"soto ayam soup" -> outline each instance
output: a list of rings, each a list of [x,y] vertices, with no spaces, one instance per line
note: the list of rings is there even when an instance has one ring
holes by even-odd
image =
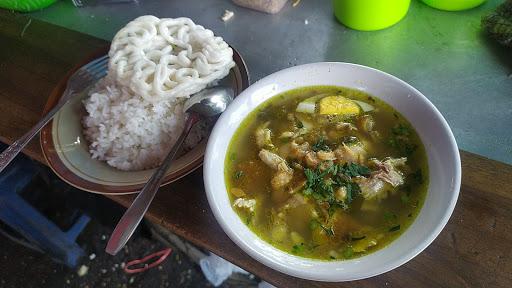
[[[395,239],[409,227],[421,209],[428,188],[428,168],[426,153],[419,137],[409,122],[388,104],[362,91],[342,87],[326,86],[313,86],[293,90],[274,96],[255,109],[240,125],[231,141],[225,161],[225,180],[233,208],[250,229],[264,240],[281,250],[303,257],[328,260],[344,260],[362,256],[382,248]]]

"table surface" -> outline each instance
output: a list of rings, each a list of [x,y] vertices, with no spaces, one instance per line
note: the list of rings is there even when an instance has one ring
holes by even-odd
[[[175,17],[186,16],[211,29],[240,51],[247,63],[253,82],[271,73],[295,65],[323,61],[335,61],[350,62],[370,66],[392,74],[406,81],[425,94],[440,110],[452,128],[460,148],[493,159],[512,164],[512,134],[509,127],[512,122],[512,50],[502,47],[487,39],[480,27],[480,18],[496,7],[502,0],[490,0],[478,8],[455,13],[435,10],[416,0],[412,1],[408,16],[392,28],[374,32],[361,32],[347,29],[336,21],[332,13],[331,0],[303,1],[294,9],[289,2],[278,15],[269,15],[235,6],[228,0],[189,0],[185,1],[141,0],[136,3],[94,6],[77,9],[68,1],[60,1],[47,9],[31,14],[32,17],[108,40],[131,19],[144,14],[151,14],[161,17]],[[225,24],[219,19],[225,8],[235,12],[234,18]]]
[[[205,248],[280,287],[380,287],[384,286],[431,287],[507,287],[512,281],[512,206],[512,166],[484,158],[468,152],[461,152],[463,171],[463,177],[460,197],[456,208],[448,224],[440,235],[426,250],[409,262],[394,270],[379,276],[364,280],[347,283],[330,283],[312,282],[290,277],[259,264],[237,247],[223,232],[210,211],[204,192],[201,170],[161,189],[147,215],[148,219],[164,226],[170,230],[201,247]],[[0,140],[9,143],[20,136],[38,121],[51,90],[66,72],[90,53],[108,43],[99,39],[24,16],[0,10]],[[44,163],[37,138],[23,152]],[[131,203],[133,196],[110,197],[125,206]]]

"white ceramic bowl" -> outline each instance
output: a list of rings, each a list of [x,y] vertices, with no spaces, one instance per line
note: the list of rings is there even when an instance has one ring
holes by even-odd
[[[236,98],[216,123],[208,143],[204,163],[204,181],[209,203],[217,220],[229,237],[248,254],[260,262],[278,271],[301,278],[323,281],[346,281],[367,278],[389,271],[407,262],[427,247],[439,234],[452,214],[458,197],[461,178],[461,166],[458,148],[452,132],[444,118],[428,99],[417,90],[403,81],[391,75],[368,67],[345,63],[313,63],[285,69],[270,75],[253,84]],[[276,94],[295,88],[313,85],[331,85],[355,88],[366,92],[385,101],[405,116],[415,128],[424,144],[428,157],[430,181],[427,197],[421,211],[414,222],[400,237],[384,248],[366,256],[350,260],[329,262],[303,258],[289,254],[275,248],[254,234],[241,220],[231,207],[224,179],[224,166],[226,154],[231,138],[244,118],[259,105]]]

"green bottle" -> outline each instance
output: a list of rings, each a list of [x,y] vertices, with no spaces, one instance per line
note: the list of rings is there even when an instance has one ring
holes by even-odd
[[[421,0],[425,3],[430,6],[441,10],[452,11],[457,11],[469,9],[473,8],[482,4],[482,3],[486,1],[487,0]]]
[[[57,1],[55,0],[0,0],[0,8],[2,8],[23,12],[28,12],[45,8],[50,5]]]
[[[411,0],[333,0],[334,13],[339,22],[352,29],[366,31],[371,31],[383,29],[393,25],[401,20],[407,14]]]

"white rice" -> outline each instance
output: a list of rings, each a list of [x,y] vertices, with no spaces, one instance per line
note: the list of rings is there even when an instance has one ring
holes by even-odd
[[[85,128],[84,133],[90,144],[90,152],[93,158],[105,161],[110,165],[121,170],[139,170],[152,168],[158,166],[165,156],[170,148],[176,141],[184,126],[185,119],[183,109],[184,98],[178,98],[168,101],[150,102],[139,96],[134,95],[128,88],[118,88],[108,76],[101,81],[84,102],[88,115],[84,117],[83,124]],[[192,147],[200,141],[206,134],[204,124],[198,129],[194,129],[189,136],[185,146]]]

